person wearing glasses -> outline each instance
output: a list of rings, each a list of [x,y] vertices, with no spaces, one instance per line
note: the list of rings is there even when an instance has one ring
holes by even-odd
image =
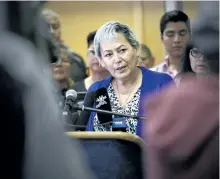
[[[108,71],[99,64],[98,58],[95,54],[94,45],[94,38],[96,34],[96,31],[92,31],[94,32],[90,32],[87,37],[87,48],[88,46],[87,56],[89,68],[91,71],[91,75],[83,80],[80,81],[76,83],[72,88],[78,92],[86,92],[89,88],[94,82],[102,80],[106,77],[110,75]],[[84,99],[84,95],[79,95],[77,99],[78,100],[82,100]]]
[[[71,53],[67,47],[63,45],[59,44],[55,52],[57,57],[56,62],[55,60],[52,64],[52,76],[54,80],[54,86],[55,90],[59,95],[61,97],[59,100],[59,106],[62,108],[64,104],[65,98],[65,94],[67,90],[72,89],[74,82],[70,77],[71,71],[72,66]]]
[[[189,73],[193,73],[197,75],[204,75],[208,74],[210,70],[209,71],[208,63],[207,65],[206,60],[202,52],[197,48],[193,47],[190,45],[188,45],[188,47],[186,49],[185,55],[182,61],[183,64],[182,69],[182,74]]]
[[[66,45],[62,39],[62,26],[59,14],[58,14],[50,9],[45,8],[42,10],[42,14],[41,14],[43,18],[47,23],[49,28],[49,31],[54,41],[59,44],[66,47],[71,53],[70,52],[70,57],[72,62],[72,66],[70,74],[70,78],[71,77],[73,81],[77,82],[82,80],[86,78],[88,76],[86,72],[86,67],[85,63],[83,59],[78,53],[74,52],[71,48]]]

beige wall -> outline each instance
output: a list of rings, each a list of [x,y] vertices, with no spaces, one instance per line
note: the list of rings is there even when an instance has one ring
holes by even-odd
[[[196,19],[197,15],[198,8],[199,2],[200,1],[184,1],[183,6],[184,4],[184,12],[190,17],[191,21],[194,21]]]
[[[145,31],[144,29],[145,34],[144,41],[146,45],[150,47],[151,50],[153,55],[154,55],[156,60],[156,64],[160,63],[164,58],[165,54],[165,51],[163,46],[161,42],[160,33],[160,20],[162,16],[164,13],[164,6],[163,2],[159,1],[154,1],[156,2],[144,2],[144,25]]]
[[[50,1],[45,5],[50,8],[59,14],[60,14],[62,26],[62,36],[64,41],[68,45],[76,52],[83,56],[86,62],[86,54],[87,50],[86,39],[87,34],[92,31],[99,28],[105,21],[116,20],[125,23],[131,26],[135,32],[140,42],[144,43],[149,46],[152,52],[156,59],[156,64],[160,63],[164,59],[165,51],[161,42],[160,38],[159,23],[160,19],[164,12],[164,8],[163,1],[147,1],[143,2],[121,1],[122,2],[114,1],[110,1],[106,2],[96,1],[92,2],[90,1],[54,2]],[[197,2],[192,2],[184,1],[184,8],[187,14],[191,17],[195,17],[195,10],[197,6]]]

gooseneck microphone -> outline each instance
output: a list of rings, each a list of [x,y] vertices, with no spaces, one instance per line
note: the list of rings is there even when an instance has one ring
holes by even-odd
[[[77,93],[76,91],[71,89],[66,92],[66,100],[63,115],[76,114],[73,112],[79,110],[83,112],[81,112],[79,118],[76,123],[67,123],[67,125],[78,129],[86,129],[88,120],[91,112],[96,112],[100,121],[100,123],[95,125],[93,125],[93,127],[100,126],[112,125],[112,131],[121,131],[126,132],[126,128],[127,128],[125,117],[141,120],[146,120],[146,117],[142,116],[143,117],[126,114],[125,114],[109,111],[108,109],[112,110],[109,106],[109,100],[105,90],[104,89],[100,89],[94,92],[89,92],[86,96],[84,103],[86,105],[77,104]],[[93,108],[94,104],[96,108]]]
[[[66,92],[66,101],[65,103],[63,115],[67,115],[68,113],[72,113],[76,111],[77,110],[93,112],[96,112],[100,114],[102,114],[106,115],[101,117],[111,116],[114,115],[114,116],[118,116],[131,118],[138,119],[147,119],[144,117],[136,116],[132,115],[119,113],[110,111],[108,110],[104,110],[102,106],[102,110],[96,102],[96,106],[100,109],[89,107],[87,107],[83,105],[78,104],[75,102],[77,98],[77,93],[75,90],[71,89]],[[105,89],[100,89],[98,95],[96,95],[96,99],[100,97],[104,94],[106,94],[107,93],[103,90]],[[110,121],[108,120],[103,120],[102,118],[101,122],[105,123]],[[107,101],[107,104],[103,105],[104,106],[106,105],[109,110],[109,104]],[[108,97],[107,99],[109,100]],[[110,109],[111,111],[111,108]]]
[[[146,118],[132,115],[119,113],[105,110],[98,109],[84,106],[84,105],[75,104],[74,103],[73,108],[83,111],[86,111],[95,112],[107,115],[113,115],[118,116],[131,118],[138,119],[144,119]]]
[[[77,98],[77,92],[75,90],[71,89],[67,91],[66,94],[66,98],[64,108],[63,114],[64,116],[69,114],[75,112],[74,109],[75,111],[74,105]]]

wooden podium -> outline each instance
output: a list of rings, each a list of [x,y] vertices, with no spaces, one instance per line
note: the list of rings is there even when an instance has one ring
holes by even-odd
[[[143,161],[143,149],[146,144],[140,137],[124,132],[67,132],[67,135],[71,137],[71,139],[76,140],[76,139],[80,140],[83,149],[84,149],[87,156],[86,157],[91,168],[95,174],[98,179],[140,179],[144,178]]]

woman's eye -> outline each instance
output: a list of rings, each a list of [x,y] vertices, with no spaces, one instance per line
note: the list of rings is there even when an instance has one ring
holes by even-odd
[[[103,56],[108,57],[112,56],[110,55],[112,54],[106,54]]]
[[[127,49],[123,49],[119,50],[120,53],[124,53],[126,50]]]

